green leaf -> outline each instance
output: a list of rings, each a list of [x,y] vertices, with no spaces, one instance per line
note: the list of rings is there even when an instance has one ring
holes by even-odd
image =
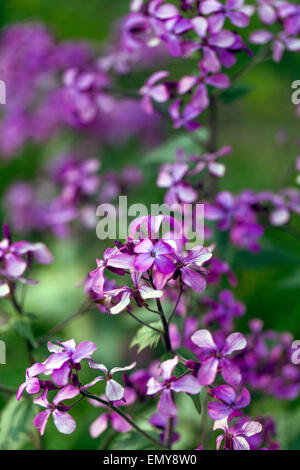
[[[139,353],[143,350],[148,347],[156,347],[161,336],[161,334],[145,326],[142,326],[138,331],[136,335],[133,339],[131,343],[130,348],[131,348],[137,345],[138,347],[138,353]],[[161,327],[161,323],[159,322],[154,322],[149,324],[151,326],[158,329],[162,328]]]
[[[190,395],[191,398],[193,402],[198,413],[201,414],[202,410],[201,403],[201,395],[199,394],[195,395]]]
[[[182,149],[188,154],[194,153],[198,154],[202,152],[203,150],[201,143],[206,140],[208,134],[206,128],[202,127],[199,131],[193,133],[192,137],[186,134],[180,134],[173,138],[156,148],[146,156],[143,160],[143,164],[161,163],[174,162],[176,161],[176,152],[178,149]]]
[[[221,97],[224,103],[229,104],[237,100],[242,98],[248,94],[251,90],[252,88],[249,86],[241,84],[237,84],[232,86],[225,91],[221,94]]]
[[[176,348],[176,353],[180,356],[187,360],[192,360],[197,361],[197,359],[193,352],[190,350],[186,348],[178,348],[177,350]]]
[[[32,422],[34,415],[34,407],[31,400],[23,399],[19,403],[15,397],[11,397],[1,412],[0,425],[0,450],[19,450],[27,443],[29,438],[28,435],[29,431],[32,427]]]

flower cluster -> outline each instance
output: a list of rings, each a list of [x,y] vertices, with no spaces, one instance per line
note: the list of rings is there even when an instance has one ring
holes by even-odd
[[[299,9],[298,5],[280,1],[259,1],[259,6],[246,5],[244,0],[227,0],[224,4],[216,0],[205,0],[201,2],[182,2],[177,6],[165,0],[154,0],[147,2],[132,2],[132,11],[123,24],[123,46],[126,51],[136,50],[149,45],[164,44],[171,57],[186,59],[198,55],[198,73],[193,75],[185,75],[176,81],[171,81],[167,70],[155,72],[140,90],[143,108],[149,113],[153,112],[152,100],[158,104],[170,101],[169,112],[175,128],[184,127],[191,132],[201,126],[197,118],[209,105],[211,98],[215,92],[214,88],[224,89],[229,87],[230,81],[227,75],[222,72],[222,68],[230,69],[236,62],[236,55],[243,51],[251,56],[252,52],[235,28],[241,29],[248,26],[252,15],[257,11],[260,19],[264,25],[278,24],[278,33],[262,30],[253,32],[249,39],[251,43],[258,44],[272,42],[273,58],[279,63],[285,49],[296,52],[300,49],[299,30]],[[208,94],[207,85],[212,90]],[[229,27],[235,30],[225,29]]]
[[[34,424],[43,436],[50,415],[52,414],[55,425],[58,431],[64,434],[71,434],[76,428],[76,423],[72,417],[68,412],[77,402],[70,405],[66,405],[62,402],[74,398],[80,394],[84,395],[85,391],[93,386],[98,382],[102,380],[106,381],[105,393],[105,397],[108,402],[117,402],[124,399],[125,390],[119,383],[112,378],[113,374],[123,371],[132,369],[137,364],[134,363],[126,367],[116,367],[109,371],[103,364],[99,364],[92,360],[91,357],[97,348],[94,343],[85,341],[76,346],[74,339],[72,339],[58,344],[48,343],[48,349],[52,354],[42,363],[37,363],[31,366],[26,372],[26,381],[20,385],[17,395],[19,401],[24,390],[29,394],[37,394],[42,391],[41,395],[33,399],[34,403],[47,409],[37,415],[34,420]],[[100,370],[104,375],[95,378],[90,384],[82,385],[78,375],[81,369],[81,362],[86,359],[89,361],[89,368]],[[53,399],[49,402],[47,396],[52,390],[57,392]],[[42,375],[46,375],[47,379],[37,378]],[[92,429],[96,429],[94,425]]]

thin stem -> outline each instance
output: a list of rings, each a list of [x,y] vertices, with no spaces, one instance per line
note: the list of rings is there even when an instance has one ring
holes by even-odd
[[[115,412],[131,425],[133,428],[146,438],[156,446],[160,448],[164,448],[164,446],[158,441],[145,431],[140,428],[133,420],[120,409],[116,407],[111,403],[97,396],[83,390],[81,390],[81,394],[86,397],[94,400],[108,407]]]
[[[75,319],[79,317],[84,313],[87,312],[91,304],[90,303],[86,304],[86,302],[78,311],[66,319],[64,320],[53,328],[47,333],[41,337],[36,341],[39,346],[46,342],[49,339],[54,336],[61,330],[71,322]]]
[[[178,296],[176,302],[172,311],[168,320],[168,324],[170,324],[172,318],[176,311],[178,306],[181,299],[181,298],[183,291],[183,286],[184,285],[180,284],[180,288]]]
[[[209,113],[209,121],[210,135],[209,140],[207,144],[207,151],[211,153],[216,152],[217,148],[217,136],[218,132],[217,105],[217,101],[215,97],[213,97],[215,96],[211,97],[208,111]]]
[[[145,305],[145,308],[150,312],[160,315],[161,314],[157,311],[152,309],[148,306]]]
[[[140,319],[131,312],[128,310],[126,310],[128,314],[138,322],[143,325],[156,332],[160,334],[162,334],[162,331],[152,326]]]
[[[165,430],[164,443],[167,448],[170,449],[172,448],[173,434],[174,423],[174,419],[173,418],[169,418],[167,421],[166,429]]]
[[[170,338],[169,333],[169,326],[163,311],[162,305],[159,298],[156,299],[156,301],[157,309],[159,313],[163,328],[164,332],[164,337],[166,352],[170,352],[172,350]],[[151,285],[153,289],[157,290],[153,283],[152,273],[150,271],[149,276],[149,280]]]

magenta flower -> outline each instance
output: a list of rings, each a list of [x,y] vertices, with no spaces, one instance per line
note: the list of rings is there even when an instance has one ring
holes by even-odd
[[[221,446],[224,439],[225,439],[223,450],[250,450],[250,446],[247,438],[254,436],[262,431],[262,425],[258,422],[249,420],[240,425],[229,428],[227,418],[220,420],[218,420],[214,423],[213,430],[221,429],[224,434],[219,435],[216,440],[217,444],[217,450],[219,450]]]
[[[24,255],[28,256],[33,255],[38,263],[43,264],[50,264],[53,259],[52,255],[43,243],[31,243],[24,241],[20,241],[15,243],[11,243],[8,227],[5,224],[4,229],[4,239],[0,243],[0,265],[3,263],[5,271],[8,277],[17,278],[21,276],[25,271],[28,264],[28,260],[24,261],[23,257]]]
[[[209,266],[209,271],[207,277],[207,282],[210,283],[214,284],[218,282],[223,274],[226,275],[231,286],[234,287],[237,285],[237,280],[228,263],[226,262],[213,257],[213,258]]]
[[[197,106],[195,107],[193,103],[189,103],[182,107],[182,99],[176,99],[169,108],[169,112],[170,116],[173,121],[174,127],[176,129],[183,127],[189,131],[194,131],[202,125],[195,119],[200,115],[203,110],[202,108]]]
[[[212,257],[212,253],[207,249],[202,247],[200,248],[196,248],[190,251],[188,255],[184,258],[176,255],[176,269],[174,273],[174,278],[180,276],[182,282],[193,289],[194,291],[202,293],[206,287],[206,281],[204,277],[197,271],[202,267],[202,265]]]
[[[58,346],[48,342],[48,350],[53,353],[49,357],[44,364],[45,366],[45,372],[51,371],[53,381],[58,385],[65,386],[68,382],[72,369],[78,369],[80,362],[84,359],[89,359],[98,347],[94,343],[85,341],[76,346],[74,339],[72,339],[62,343],[58,342],[62,346]]]
[[[300,39],[295,37],[288,36],[285,32],[281,32],[277,35],[265,30],[259,30],[254,32],[250,36],[250,41],[254,44],[260,44],[258,45],[266,44],[272,41],[273,61],[279,63],[281,60],[285,49],[289,51],[300,51]]]
[[[202,47],[203,56],[201,62],[201,66],[207,71],[213,73],[219,72],[221,68],[221,63],[218,54],[221,56],[220,51],[228,52],[226,51],[235,45],[237,38],[231,31],[223,30],[215,32],[208,21],[203,17],[198,17],[192,18],[193,28],[202,41],[201,47]]]
[[[157,102],[161,103],[165,102],[170,98],[167,85],[163,83],[164,84],[157,84],[157,82],[165,78],[170,74],[166,71],[160,71],[154,73],[146,82],[144,86],[140,90],[140,94],[143,95],[142,106],[146,113],[151,114],[153,113],[153,106],[151,100],[152,99]]]
[[[233,327],[233,319],[236,317],[240,317],[244,315],[245,311],[245,305],[241,302],[235,300],[233,294],[230,290],[224,289],[218,295],[218,301],[216,301],[207,297],[203,297],[203,301],[207,306],[211,307],[207,314],[205,314],[204,320],[204,324],[208,325],[213,322],[216,322],[222,327],[223,331],[232,331]]]
[[[246,407],[250,404],[251,398],[250,394],[246,387],[243,387],[240,395],[238,397],[235,391],[231,386],[227,385],[220,385],[208,391],[209,395],[218,400],[218,402],[208,402],[208,413],[210,418],[214,420],[219,420],[228,417],[229,420],[231,417],[240,415],[241,413],[239,410]]]
[[[142,273],[136,272],[138,271],[131,270],[131,276],[133,284],[133,287],[123,286],[123,287],[110,290],[104,292],[105,303],[109,306],[109,310],[111,314],[117,314],[127,308],[130,303],[131,299],[135,300],[138,307],[142,307],[145,303],[145,300],[159,298],[163,295],[162,291],[153,289],[144,282],[141,282]],[[117,304],[111,306],[114,299],[117,299]]]
[[[76,396],[80,393],[79,388],[69,385],[60,390],[55,397],[52,404],[50,404],[47,398],[48,390],[45,390],[42,395],[34,400],[35,403],[47,409],[37,415],[34,420],[34,424],[39,431],[41,435],[43,435],[50,415],[52,414],[54,423],[59,432],[65,434],[71,434],[76,428],[76,423],[70,414],[65,411],[71,409],[67,406],[62,404],[62,401],[74,398]]]
[[[163,274],[171,274],[174,270],[174,264],[168,255],[174,254],[172,247],[168,244],[162,241],[159,241],[154,244],[150,239],[145,239],[134,248],[134,251],[137,255],[134,261],[134,268],[141,272],[146,272],[154,266],[158,269],[157,270]]]
[[[196,165],[191,174],[197,174],[201,172],[206,168],[211,175],[219,178],[224,176],[226,169],[224,164],[217,161],[216,160],[231,153],[232,150],[230,146],[225,146],[218,151],[213,153],[207,153],[199,157],[191,156],[191,160],[196,162]]]
[[[123,399],[124,393],[124,388],[119,383],[115,381],[112,377],[115,373],[130,370],[136,366],[136,362],[134,362],[128,366],[122,367],[114,367],[110,372],[105,365],[96,362],[91,359],[90,358],[89,363],[90,368],[100,370],[104,373],[105,376],[96,377],[93,381],[86,385],[81,388],[86,389],[91,387],[100,381],[105,380],[106,382],[105,393],[108,400],[112,402]]]
[[[131,431],[131,425],[123,418],[117,413],[113,411],[105,405],[95,400],[91,399],[90,398],[89,403],[96,407],[100,407],[106,409],[107,411],[99,416],[91,425],[89,429],[92,438],[97,438],[107,429],[110,423],[114,430],[121,433],[125,433]],[[114,401],[114,406],[129,406],[134,403],[136,398],[136,394],[132,388],[125,388],[124,395],[122,400]],[[105,399],[105,396],[100,397]]]
[[[113,272],[117,272],[119,274],[124,274],[124,269],[130,269],[132,266],[132,257],[129,255],[124,253],[116,247],[112,248],[109,248],[105,251],[103,256],[103,260],[97,259],[97,266],[96,270],[90,272],[90,276],[92,277],[92,290],[96,293],[102,295],[105,278],[104,277],[104,270],[108,269]]]
[[[220,31],[223,27],[227,17],[233,25],[240,28],[247,27],[249,23],[249,16],[244,12],[248,10],[243,10],[244,4],[244,0],[226,0],[225,5],[216,0],[204,0],[200,5],[199,9],[201,14],[208,15],[212,15],[210,18],[210,25],[214,24],[213,25],[214,32]]]
[[[131,222],[130,227],[130,235],[134,238],[139,231],[142,232],[141,238],[150,238],[153,240],[159,239],[159,233],[164,223],[171,229],[175,229],[179,234],[181,229],[181,225],[178,220],[173,217],[166,215],[161,214],[157,216],[142,216],[138,217]],[[140,230],[144,228],[146,230]]]
[[[173,369],[175,368],[178,363],[178,359],[176,355],[174,358],[161,363],[160,367],[162,380],[160,381],[153,377],[147,382],[147,395],[154,395],[162,391],[158,406],[158,410],[161,415],[168,418],[175,417],[177,414],[177,408],[173,401],[172,392],[184,392],[190,394],[198,394],[201,390],[201,386],[196,378],[191,375],[185,375],[179,378],[172,376]]]
[[[284,28],[285,32],[289,35],[295,36],[299,35],[300,31],[300,5],[294,4],[287,2],[279,2],[278,9],[278,14],[281,20],[283,20]]]
[[[258,0],[259,5],[258,8],[258,14],[261,21],[265,24],[269,25],[274,23],[277,19],[277,12],[274,4],[268,0]]]
[[[223,191],[218,193],[215,199],[215,204],[205,203],[205,219],[213,221],[219,221],[217,227],[221,230],[227,230],[231,227],[232,218],[236,212],[236,205],[235,200],[231,193],[227,191]]]
[[[26,370],[26,378],[25,382],[21,384],[18,390],[17,395],[17,400],[21,400],[20,399],[24,390],[26,389],[27,393],[30,394],[34,394],[39,392],[40,390],[40,382],[38,378],[36,376],[44,372],[45,368],[44,364],[38,363],[37,363],[32,366]]]
[[[167,204],[171,206],[180,202],[187,203],[191,203],[197,200],[197,192],[191,187],[189,183],[183,181],[184,176],[186,175],[189,169],[187,164],[177,162],[179,163],[166,164],[161,167],[158,177],[157,183],[158,187],[165,188],[169,188],[165,195],[164,199]]]
[[[198,373],[198,378],[201,385],[211,385],[214,381],[219,370],[220,371],[225,381],[232,385],[238,385],[241,381],[241,374],[239,368],[231,361],[226,357],[231,355],[233,352],[242,350],[246,348],[247,342],[244,336],[240,333],[233,333],[228,336],[223,347],[221,348],[217,346],[211,334],[208,330],[198,330],[192,335],[191,340],[199,349],[200,347],[201,366]]]

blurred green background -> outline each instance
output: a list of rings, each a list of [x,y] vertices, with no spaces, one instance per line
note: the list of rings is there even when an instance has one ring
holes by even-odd
[[[292,171],[296,157],[299,152],[299,119],[294,106],[291,102],[291,82],[300,78],[299,54],[285,54],[283,61],[279,66],[269,62],[260,65],[240,80],[241,90],[248,90],[243,99],[221,104],[219,123],[219,146],[228,144],[233,146],[233,153],[226,158],[227,173],[220,186],[236,193],[245,188],[257,190],[274,190],[293,183],[294,176]],[[230,260],[240,282],[234,294],[247,305],[247,314],[236,327],[246,332],[249,319],[259,317],[263,319],[266,327],[281,331],[289,331],[300,340],[300,288],[300,242],[284,230],[270,228],[263,239],[261,252],[255,255],[240,251],[230,252]],[[39,336],[77,310],[84,297],[82,288],[77,285],[95,265],[95,258],[102,254],[104,247],[95,234],[85,232],[67,241],[54,241],[50,235],[45,237],[45,241],[54,253],[55,261],[50,267],[38,267],[32,275],[41,281],[39,285],[31,288],[26,300],[26,311],[35,313],[34,333]],[[0,27],[19,21],[41,21],[46,23],[59,39],[90,39],[99,49],[99,42],[107,38],[114,22],[128,11],[129,0],[63,0],[2,0],[0,4]],[[124,364],[135,358],[136,350],[127,350],[137,326],[123,317],[109,318],[94,312],[68,326],[58,338],[95,341],[99,348],[96,358],[109,365]],[[98,414],[98,410],[84,403],[73,411],[78,427],[75,433],[67,437],[57,433],[51,421],[43,441],[43,447],[47,449],[94,449],[103,447],[109,439],[113,438],[112,445],[121,447],[120,441],[108,432],[95,441],[89,437],[88,427]],[[256,404],[252,413],[270,413],[278,418],[278,427],[284,448],[300,448],[300,399],[293,402],[280,402],[267,398],[261,398]],[[9,333],[4,338],[7,343],[7,366],[0,366],[1,382],[16,388],[22,380],[27,363],[23,341],[17,334]],[[16,160],[0,163],[0,194],[9,182],[20,179],[33,179],[43,150],[35,147],[29,149]],[[180,431],[183,436],[180,447],[184,448],[201,443],[195,437],[195,430],[199,420],[189,399],[183,404],[184,412],[180,419]],[[133,141],[118,152],[100,155],[105,168],[118,168],[125,162],[140,162],[143,156]],[[137,202],[161,202],[164,193],[154,187],[158,167],[154,164],[145,165],[146,181],[141,191],[134,196]],[[276,133],[285,128],[288,136],[287,143],[278,143]],[[134,89],[142,84],[141,76],[130,76],[130,87]],[[139,364],[147,363],[152,356],[150,351],[138,356]],[[141,412],[139,419],[143,426],[147,426],[145,419],[152,411],[148,409]],[[299,220],[292,220],[293,226],[299,230]],[[40,360],[44,360],[46,349],[41,351]],[[239,67],[245,62],[246,57],[239,59]],[[4,397],[0,396],[0,409],[4,402]],[[1,219],[6,218],[1,208]],[[30,428],[32,418],[27,417]],[[25,448],[32,446],[24,441]]]

